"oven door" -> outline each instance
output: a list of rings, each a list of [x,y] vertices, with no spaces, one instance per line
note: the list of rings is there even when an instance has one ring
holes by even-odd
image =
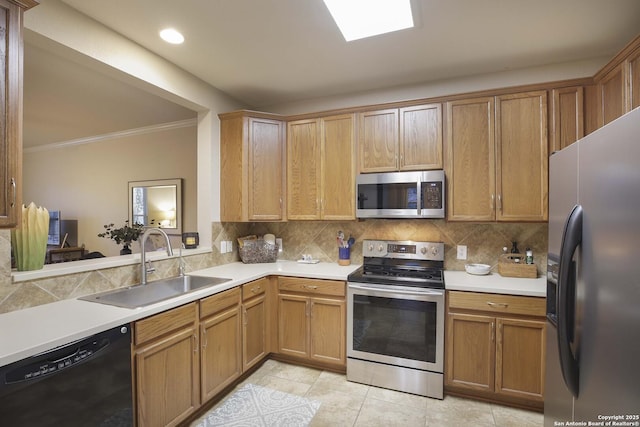
[[[347,357],[443,373],[444,335],[444,290],[368,284],[349,282],[347,296],[348,300],[347,331]]]

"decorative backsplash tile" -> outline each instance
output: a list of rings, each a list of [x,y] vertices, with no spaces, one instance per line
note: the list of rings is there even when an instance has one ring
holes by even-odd
[[[459,223],[440,220],[395,220],[373,219],[357,221],[296,221],[273,223],[212,223],[212,233],[213,249],[211,253],[185,257],[186,272],[193,271],[240,260],[237,249],[237,238],[251,234],[261,235],[271,233],[283,239],[283,252],[279,258],[290,260],[300,259],[302,254],[310,254],[314,258],[326,262],[337,262],[338,256],[336,237],[339,230],[357,240],[350,254],[353,263],[362,263],[362,240],[367,239],[441,241],[445,243],[445,268],[451,270],[464,270],[465,263],[480,263],[491,264],[494,272],[503,247],[511,248],[511,241],[516,240],[522,253],[527,247],[532,248],[538,273],[546,273],[547,223]],[[139,267],[135,265],[99,270],[12,284],[10,262],[10,231],[0,229],[0,313],[12,311],[134,284],[138,281]],[[155,262],[156,272],[153,279],[170,277],[178,274],[178,258]],[[467,245],[468,260],[456,260],[456,245]],[[220,241],[232,241],[234,250],[230,253],[219,253]]]

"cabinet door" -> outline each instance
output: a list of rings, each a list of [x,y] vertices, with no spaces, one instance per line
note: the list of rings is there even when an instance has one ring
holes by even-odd
[[[497,325],[498,329],[497,338],[496,371],[496,393],[525,398],[542,402],[543,400],[545,369],[545,323],[540,321],[531,321],[515,319],[503,319],[497,318]]]
[[[248,220],[283,220],[284,176],[284,134],[282,122],[275,120],[256,118],[249,118],[249,134],[248,183],[249,187],[248,194]]]
[[[548,216],[547,202],[548,192],[548,154],[547,131],[547,98],[546,91],[533,92],[508,95],[497,97],[496,104],[497,176],[497,192],[498,196],[496,218],[500,221],[546,221]]]
[[[405,170],[443,169],[442,157],[442,109],[441,104],[430,104],[403,108],[399,110],[400,121],[399,151],[399,170]]]
[[[561,150],[584,136],[584,116],[583,107],[584,103],[583,92],[583,88],[580,86],[576,87],[571,87],[554,89],[552,93],[552,117],[551,142],[550,153]]]
[[[308,358],[308,322],[309,298],[301,296],[280,294],[278,300],[278,347],[279,353],[292,356]]]
[[[355,134],[354,115],[348,114],[346,115],[334,116],[321,119],[322,163],[321,194],[321,217],[326,220],[350,220],[355,219]]]
[[[447,326],[446,355],[447,365],[445,371],[447,385],[468,389],[493,392],[494,386],[495,340],[495,318],[490,316],[449,313],[447,317]]]
[[[640,48],[638,48],[633,52],[632,52],[628,59],[628,65],[627,69],[628,73],[628,85],[629,87],[627,105],[627,111],[630,111],[640,106]]]
[[[606,124],[623,115],[626,111],[625,90],[625,72],[624,63],[622,63],[607,73],[598,84],[601,104],[601,127]]]
[[[138,426],[175,426],[196,410],[199,405],[200,399],[198,338],[195,327],[180,330],[168,336],[141,347],[135,352],[136,374],[136,388],[138,419]]]
[[[375,172],[396,171],[398,167],[398,109],[386,109],[388,110],[373,111],[360,113],[358,117],[359,125],[358,141],[359,151],[360,172]]]
[[[312,298],[310,310],[310,358],[322,362],[336,364],[343,366],[346,364],[346,322],[345,317],[346,311],[346,307],[344,299],[340,300],[323,298]]]
[[[201,371],[202,401],[206,402],[240,376],[242,372],[242,337],[240,304],[236,305],[201,322]]]
[[[320,213],[320,194],[321,166],[320,155],[321,151],[320,130],[319,120],[301,120],[288,123],[287,134],[287,200],[288,218],[297,220],[312,219],[319,219]]]
[[[243,303],[243,371],[245,371],[265,357],[267,353],[266,350],[266,296],[263,294]]]
[[[19,224],[21,213],[21,175],[22,155],[21,124],[22,110],[22,52],[23,48],[22,35],[22,9],[15,4],[3,0],[0,4],[0,43],[4,48],[0,50],[0,61],[2,65],[0,69],[0,169],[0,228],[12,228]]]
[[[495,170],[494,97],[488,97],[448,102],[447,106],[446,155],[447,159],[446,168],[448,191],[448,201],[447,218],[451,221],[495,221]]]

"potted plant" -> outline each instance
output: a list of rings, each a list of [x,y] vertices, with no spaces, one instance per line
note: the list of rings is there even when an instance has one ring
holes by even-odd
[[[104,225],[105,231],[98,234],[98,237],[110,238],[116,242],[116,244],[123,244],[123,248],[119,251],[121,255],[131,254],[132,252],[130,246],[133,241],[137,241],[138,237],[143,233],[144,229],[143,225],[136,223],[129,225],[129,221],[127,219],[122,227],[116,228],[113,223]]]

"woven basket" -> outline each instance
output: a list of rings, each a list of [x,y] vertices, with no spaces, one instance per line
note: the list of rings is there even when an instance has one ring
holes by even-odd
[[[239,250],[240,257],[243,263],[251,264],[252,263],[271,263],[276,261],[278,253],[278,245],[270,244],[261,239],[257,239],[255,240],[245,240]]]
[[[498,264],[498,273],[503,276],[507,277],[530,278],[537,278],[537,268],[535,264],[525,264],[525,255],[519,254],[504,254],[500,256]],[[518,262],[515,262],[517,258]]]

